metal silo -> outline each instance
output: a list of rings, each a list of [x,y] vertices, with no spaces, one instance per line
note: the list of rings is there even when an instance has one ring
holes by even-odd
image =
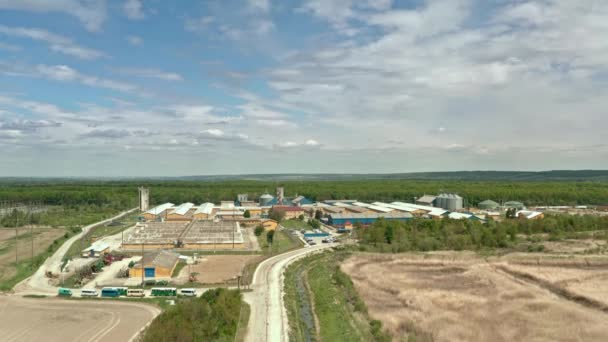
[[[266,193],[261,196],[260,195],[259,202],[261,206],[268,206],[270,202],[275,198],[269,194]]]

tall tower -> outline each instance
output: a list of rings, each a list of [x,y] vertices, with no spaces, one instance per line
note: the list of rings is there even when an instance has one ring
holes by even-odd
[[[284,188],[282,187],[277,187],[276,190],[277,204],[282,205],[283,205],[284,193]]]
[[[139,192],[139,207],[140,211],[144,212],[148,210],[149,208],[149,189],[144,187],[140,187],[138,188]]]

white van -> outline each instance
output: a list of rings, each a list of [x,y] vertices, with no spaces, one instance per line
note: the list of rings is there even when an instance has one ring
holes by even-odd
[[[97,297],[98,295],[98,291],[95,289],[82,289],[80,292],[81,297]]]
[[[127,292],[127,296],[130,297],[144,297],[145,295],[144,290],[142,289],[128,289]]]
[[[191,297],[195,297],[197,296],[196,289],[192,288],[185,288],[180,290],[180,294],[183,296]]]

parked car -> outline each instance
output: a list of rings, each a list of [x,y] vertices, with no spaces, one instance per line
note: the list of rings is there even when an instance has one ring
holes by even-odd
[[[81,297],[97,297],[98,295],[98,291],[95,289],[82,289],[80,292]]]
[[[309,245],[316,245],[316,242],[315,241],[311,241],[307,243],[309,243]]]

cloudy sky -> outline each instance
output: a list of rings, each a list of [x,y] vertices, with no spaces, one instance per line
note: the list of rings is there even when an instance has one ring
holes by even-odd
[[[247,0],[238,1],[88,0],[0,0],[0,176],[137,176],[309,172],[344,172],[348,173],[477,170],[608,169],[608,0]]]

